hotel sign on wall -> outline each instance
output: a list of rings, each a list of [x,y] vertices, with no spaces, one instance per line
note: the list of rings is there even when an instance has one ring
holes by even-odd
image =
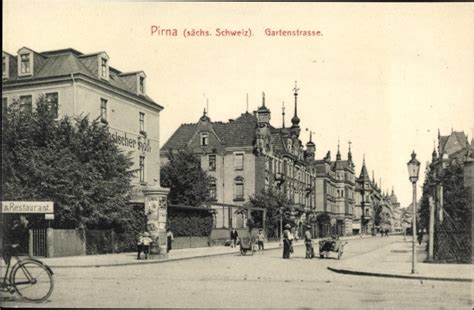
[[[109,136],[114,143],[119,145],[122,146],[130,148],[143,152],[151,152],[151,150],[150,139],[140,136],[141,137],[127,135],[127,133],[109,132]]]
[[[54,213],[54,205],[52,201],[1,201],[1,213],[46,213],[44,214],[50,213]]]

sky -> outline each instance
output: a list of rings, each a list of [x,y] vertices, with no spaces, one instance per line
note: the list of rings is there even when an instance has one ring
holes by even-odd
[[[110,65],[124,72],[142,70],[147,74],[147,94],[164,107],[160,119],[160,138],[163,145],[181,123],[196,123],[207,105],[212,121],[225,121],[236,118],[248,108],[251,113],[261,104],[262,91],[271,110],[272,126],[282,126],[282,101],[286,108],[286,125],[290,124],[294,106],[293,90],[296,80],[299,88],[298,109],[302,131],[300,138],[306,144],[311,129],[317,150],[316,157],[321,160],[329,149],[334,160],[339,140],[343,159],[347,157],[348,141],[352,141],[352,151],[357,176],[360,172],[364,153],[368,171],[385,191],[394,188],[403,208],[411,202],[412,192],[406,166],[413,149],[422,165],[417,189],[420,196],[424,170],[429,159],[439,130],[446,136],[453,130],[465,132],[470,140],[473,135],[474,35],[474,5],[467,3],[362,3],[233,3],[125,1],[3,0],[3,50],[14,55],[24,45],[38,52],[69,47],[87,53],[106,51],[110,58]],[[302,37],[265,35],[265,29],[320,31],[320,36]],[[250,37],[216,36],[218,28],[252,33]],[[176,29],[177,36],[158,35],[151,32],[153,25],[162,29]],[[208,30],[211,36],[184,36],[184,30]]]

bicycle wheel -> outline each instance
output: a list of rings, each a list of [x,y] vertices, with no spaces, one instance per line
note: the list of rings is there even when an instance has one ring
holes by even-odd
[[[11,283],[20,297],[28,301],[37,302],[43,302],[51,295],[54,287],[54,282],[52,274],[46,266],[39,262],[30,260],[20,262],[12,272],[12,281]]]

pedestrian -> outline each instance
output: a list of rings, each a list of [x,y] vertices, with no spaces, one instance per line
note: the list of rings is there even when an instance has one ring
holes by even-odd
[[[233,247],[235,247],[237,243],[238,233],[235,228],[232,228],[231,233],[230,231],[231,245]]]
[[[290,237],[289,239],[291,232],[290,233],[291,225],[288,224],[284,226],[286,228],[283,232],[283,258],[285,259],[289,259],[292,245],[291,244]]]
[[[388,237],[389,229],[386,229],[385,232],[385,237]]]
[[[292,229],[289,229],[288,239],[290,240],[290,253],[292,254],[294,251],[293,245],[295,242],[295,236],[294,234],[295,228],[290,228]]]
[[[306,226],[305,237],[306,254],[305,258],[308,259],[312,259],[314,256],[314,251],[312,242],[311,227],[312,226],[308,225]]]
[[[257,235],[257,241],[258,249],[259,251],[263,251],[264,249],[264,243],[265,237],[263,233],[262,229],[260,229]]]
[[[143,235],[142,240],[143,247],[143,251],[145,255],[145,259],[148,259],[148,255],[150,252],[150,246],[153,241],[150,237],[150,234],[147,232],[146,231]]]
[[[140,260],[141,258],[141,254],[143,251],[143,234],[140,232],[137,236],[137,260]]]
[[[172,242],[174,241],[174,237],[173,234],[170,229],[167,229],[167,253],[169,253],[169,252],[172,248]]]
[[[421,245],[423,238],[423,229],[420,229],[418,232],[417,238],[419,245]]]

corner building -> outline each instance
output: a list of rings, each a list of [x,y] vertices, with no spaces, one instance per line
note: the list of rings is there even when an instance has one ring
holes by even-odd
[[[304,221],[305,215],[310,213],[314,210],[316,193],[314,189],[315,181],[315,170],[307,164],[303,145],[299,138],[300,132],[299,119],[297,113],[297,104],[298,90],[295,86],[294,92],[295,108],[291,128],[286,128],[284,124],[284,109],[282,127],[278,128],[270,125],[271,113],[266,106],[264,92],[262,96],[262,104],[254,113],[244,112],[239,117],[225,122],[213,122],[205,111],[196,123],[181,125],[163,146],[161,153],[162,164],[167,163],[166,152],[189,148],[200,160],[202,169],[211,176],[210,195],[212,200],[211,205],[216,211],[215,228],[226,228],[233,227],[240,228],[243,220],[225,208],[231,206],[242,206],[253,195],[266,189],[273,188],[284,193],[292,203],[293,209],[301,211],[304,215],[299,218],[293,217],[297,226]]]
[[[160,171],[159,150],[159,113],[163,108],[146,94],[146,74],[142,71],[122,72],[110,65],[110,58],[105,51],[89,54],[85,54],[70,48],[39,53],[24,46],[14,55],[3,51],[2,56],[2,108],[4,112],[8,105],[15,101],[20,103],[21,108],[32,109],[40,96],[44,96],[54,107],[58,118],[65,116],[89,115],[90,119],[98,119],[109,127],[110,134],[113,140],[125,152],[131,152],[133,163],[132,169],[136,171],[133,181],[134,188],[133,201],[144,202],[140,187],[149,183],[159,182]]]

